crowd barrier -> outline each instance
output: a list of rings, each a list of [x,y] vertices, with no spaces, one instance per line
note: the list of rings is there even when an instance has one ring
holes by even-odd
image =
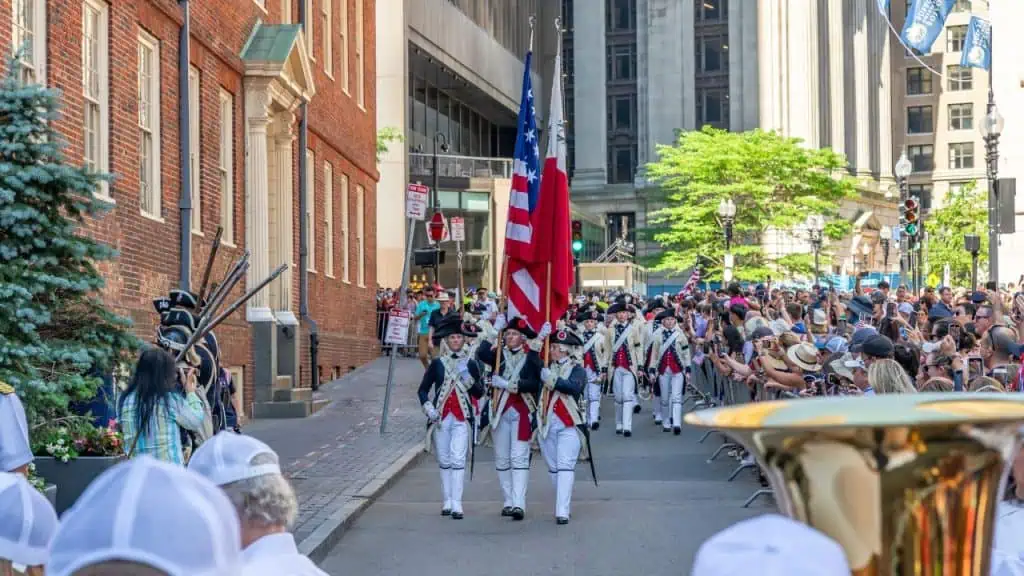
[[[385,343],[385,336],[387,332],[387,327],[389,315],[388,311],[384,310],[377,310],[376,329],[377,337],[380,347],[382,356],[388,355],[392,345]],[[405,343],[395,347],[397,352],[403,356],[415,356],[417,345],[417,332],[415,322],[410,322],[410,327],[408,337]]]

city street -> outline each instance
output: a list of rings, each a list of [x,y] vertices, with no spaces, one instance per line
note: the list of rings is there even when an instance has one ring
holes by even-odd
[[[516,522],[499,516],[501,500],[490,447],[481,447],[477,452],[475,478],[466,484],[465,519],[459,522],[440,516],[440,480],[433,456],[422,457],[352,525],[320,566],[330,574],[446,576],[453,574],[482,572],[492,575],[584,574],[589,576],[635,574],[687,574],[696,551],[705,538],[741,519],[774,509],[772,500],[765,497],[746,510],[740,506],[758,485],[752,473],[743,473],[732,483],[725,481],[736,462],[724,454],[712,465],[705,462],[720,441],[717,435],[698,445],[702,431],[685,427],[681,436],[667,435],[653,425],[648,405],[634,423],[634,436],[628,440],[615,435],[610,425],[593,434],[599,487],[594,487],[587,463],[578,464],[571,524],[557,527],[553,517],[554,493],[540,455],[535,453],[525,522]],[[604,423],[613,423],[612,403],[608,398],[603,408]]]

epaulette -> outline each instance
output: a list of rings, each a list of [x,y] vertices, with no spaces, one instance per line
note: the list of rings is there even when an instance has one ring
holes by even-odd
[[[15,389],[10,385],[4,382],[0,382],[0,395],[10,395],[15,393]]]

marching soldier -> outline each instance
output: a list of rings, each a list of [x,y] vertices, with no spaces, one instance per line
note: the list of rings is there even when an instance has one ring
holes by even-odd
[[[582,332],[579,337],[583,344],[581,362],[587,378],[586,396],[587,404],[586,420],[592,430],[599,430],[600,406],[602,394],[602,388],[601,381],[607,377],[607,364],[606,335],[602,322],[602,316],[596,308],[588,308],[579,314],[576,319],[578,323],[582,325]]]
[[[580,455],[581,447],[586,442],[584,417],[578,402],[587,383],[587,376],[583,368],[572,359],[572,350],[584,344],[577,335],[564,329],[551,334],[550,343],[551,366],[541,370],[541,379],[544,385],[540,439],[540,448],[548,466],[549,474],[556,492],[555,515],[557,524],[562,525],[569,523],[570,505],[575,476],[575,467]]]
[[[527,340],[544,339],[550,332],[550,325],[546,323],[539,333],[534,332],[522,317],[513,318],[506,328],[504,315],[498,315],[495,327],[500,331],[504,327],[504,345],[498,350],[489,342],[484,342],[478,347],[477,359],[494,370],[488,418],[495,454],[495,464],[504,498],[501,515],[521,521],[525,516],[525,500],[528,486],[531,445],[536,424],[537,396],[540,390],[541,359],[538,353],[527,346]],[[500,352],[500,368],[495,368],[499,356]]]
[[[691,356],[688,340],[684,332],[680,329],[674,310],[670,308],[659,313],[658,320],[661,325],[652,335],[652,360],[649,370],[649,377],[658,380],[662,393],[663,432],[671,430],[678,436],[681,432],[683,394],[685,383],[685,375],[691,364]]]
[[[642,338],[644,352],[643,356],[645,367],[649,369],[653,365],[654,361],[652,357],[653,337],[660,325],[660,315],[667,307],[660,296],[651,300],[644,312]],[[652,378],[648,383],[652,391],[652,409],[655,426],[662,423],[662,399],[663,391],[658,380]],[[650,320],[645,319],[650,313]]]
[[[642,367],[642,339],[639,328],[642,325],[630,319],[630,314],[636,311],[629,301],[630,297],[625,296],[607,309],[607,313],[614,319],[606,335],[605,341],[608,352],[607,371],[611,378],[615,398],[616,432],[630,438],[632,434],[632,419],[636,402],[636,394],[637,376]]]
[[[476,414],[470,398],[478,398],[484,394],[479,364],[467,354],[466,338],[476,337],[478,331],[475,326],[462,323],[460,317],[454,316],[444,320],[435,329],[435,334],[444,340],[448,350],[444,355],[432,360],[424,374],[418,390],[419,401],[428,420],[426,450],[435,449],[440,471],[444,499],[441,514],[457,520],[463,518],[462,499],[466,459],[470,444],[474,441]],[[434,393],[432,400],[429,395],[432,389]]]

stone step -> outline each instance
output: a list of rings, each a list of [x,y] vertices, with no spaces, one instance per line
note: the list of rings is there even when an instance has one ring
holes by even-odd
[[[313,401],[275,401],[258,403],[254,404],[253,411],[254,418],[258,419],[262,418],[273,419],[305,418],[313,413]]]
[[[330,400],[326,399],[316,399],[312,401],[311,414],[318,412],[330,404]]]
[[[288,375],[278,375],[274,381],[272,386],[272,390],[290,390],[292,387],[292,377]]]
[[[291,388],[287,389],[274,389],[273,394],[272,401],[278,402],[299,401],[311,401],[313,397],[313,392],[311,388]]]

